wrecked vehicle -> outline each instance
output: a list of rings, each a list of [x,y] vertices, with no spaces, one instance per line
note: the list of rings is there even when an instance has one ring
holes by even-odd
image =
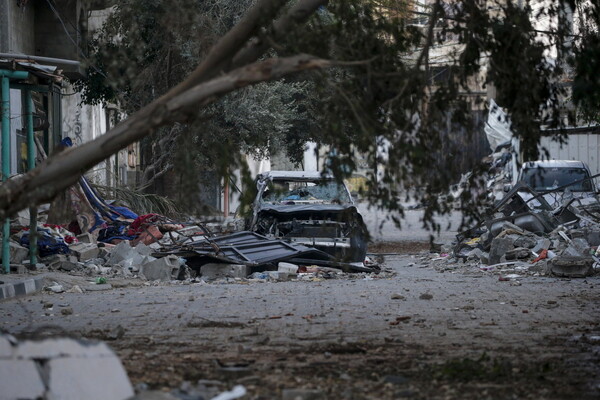
[[[566,202],[572,201],[574,206],[590,212],[596,212],[600,211],[600,205],[591,173],[587,165],[581,161],[565,160],[548,160],[544,161],[533,161],[524,163],[519,176],[519,181],[528,185],[537,192],[542,193],[545,200],[552,208],[556,208]]]
[[[326,252],[345,262],[361,262],[365,260],[368,238],[368,231],[347,187],[343,183],[339,183],[331,176],[323,175],[319,172],[293,171],[269,171],[258,175],[256,182],[258,191],[252,209],[252,215],[247,222],[247,229],[267,237],[280,239],[311,246]]]

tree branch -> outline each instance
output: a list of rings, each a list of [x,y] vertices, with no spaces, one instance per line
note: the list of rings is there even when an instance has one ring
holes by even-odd
[[[270,59],[237,69],[227,74],[196,86],[169,100],[158,99],[120,123],[105,134],[76,148],[69,148],[51,157],[38,167],[26,174],[10,179],[0,186],[0,220],[24,208],[50,200],[58,193],[77,182],[80,176],[95,165],[128,145],[138,141],[159,127],[186,117],[191,112],[197,112],[198,107],[211,103],[225,94],[243,87],[265,81],[278,79],[286,75],[306,70],[330,67],[336,63],[306,55],[300,55],[286,58]]]
[[[199,83],[228,70],[227,65],[233,57],[240,49],[252,36],[256,34],[261,25],[274,19],[281,8],[286,4],[286,0],[260,0],[253,6],[235,26],[212,47],[205,59],[185,80],[177,85],[162,96],[163,100],[172,98],[180,94]]]

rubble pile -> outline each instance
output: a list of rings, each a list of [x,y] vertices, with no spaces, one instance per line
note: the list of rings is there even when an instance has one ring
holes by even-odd
[[[600,265],[600,217],[590,213],[588,209],[579,208],[574,201],[566,199],[558,208],[551,208],[542,195],[524,184],[518,184],[493,208],[483,223],[458,235],[456,245],[438,260],[444,260],[447,265],[459,262],[474,262],[483,270],[489,271],[500,270],[539,275],[552,275],[561,277],[578,278],[589,276],[597,272]]]
[[[196,221],[177,223],[161,215],[155,214],[138,215],[127,208],[110,205],[99,196],[83,177],[79,184],[69,189],[70,206],[54,203],[48,208],[44,207],[38,215],[36,232],[38,255],[37,264],[31,265],[29,256],[30,238],[30,223],[28,213],[21,213],[11,225],[10,255],[13,271],[21,273],[32,271],[63,271],[72,275],[96,277],[103,284],[111,277],[138,278],[150,281],[163,281],[201,279],[205,282],[222,279],[256,279],[264,281],[281,281],[298,278],[298,272],[306,267],[313,268],[313,274],[319,275],[326,270],[366,273],[378,273],[379,269],[376,263],[342,263],[329,254],[309,246],[270,238],[247,231],[230,233],[229,229],[240,228],[230,220],[222,224],[214,223],[210,227]],[[64,209],[77,210],[77,214],[69,213]],[[55,211],[60,207],[64,208],[60,214]],[[59,219],[61,224],[49,224]],[[63,214],[62,221],[57,215]],[[304,280],[306,275],[299,275]]]

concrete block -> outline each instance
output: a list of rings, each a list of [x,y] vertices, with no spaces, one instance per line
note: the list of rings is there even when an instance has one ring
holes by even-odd
[[[169,256],[161,258],[155,260],[141,265],[139,274],[149,280],[155,280],[168,281],[177,278],[181,264],[179,257],[170,254]]]
[[[201,266],[200,271],[202,277],[209,280],[223,278],[227,277],[236,278],[245,278],[249,275],[250,271],[250,267],[245,265],[232,264],[214,263],[209,263]]]
[[[36,364],[33,360],[0,359],[0,398],[4,400],[31,399],[45,398],[45,386]]]
[[[97,240],[95,236],[89,233],[83,233],[79,235],[77,235],[77,238],[80,243],[84,243],[95,244],[97,243]]]
[[[20,282],[14,284],[15,295],[20,296],[30,294],[36,292],[37,290],[35,282],[33,279],[30,279]]]
[[[69,247],[72,253],[76,255],[79,261],[85,261],[90,259],[97,258],[99,253],[99,249],[96,244],[88,243],[78,243]]]
[[[500,262],[502,256],[509,250],[513,249],[513,244],[514,240],[509,238],[494,238],[492,241],[490,250],[489,255],[489,264],[491,265],[496,264]]]
[[[20,264],[28,257],[29,253],[29,249],[21,246],[15,242],[9,241],[10,262],[16,264]]]
[[[581,278],[589,276],[593,274],[593,266],[594,260],[590,257],[578,257],[561,255],[552,259],[547,262],[547,272],[551,273],[557,276],[575,278]]]
[[[14,285],[10,284],[2,284],[4,285],[0,285],[0,299],[4,299],[8,298],[15,297],[15,294]]]
[[[70,357],[53,359],[49,361],[47,367],[49,372],[48,385],[48,398],[66,400],[103,400],[107,399],[124,400],[133,396],[134,392],[128,377],[119,359],[114,355],[109,357],[79,358]]]
[[[20,264],[10,264],[10,269],[11,273],[17,274],[21,274],[21,275],[29,273],[28,272],[28,270],[24,265]]]

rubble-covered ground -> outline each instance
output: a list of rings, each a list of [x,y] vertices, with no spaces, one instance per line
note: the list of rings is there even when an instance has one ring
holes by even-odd
[[[1,328],[22,338],[54,333],[105,340],[118,353],[136,389],[169,391],[178,398],[205,398],[241,383],[249,392],[245,398],[418,399],[591,399],[600,397],[600,279],[596,271],[586,278],[573,279],[553,277],[525,262],[491,267],[473,259],[423,251],[409,256],[410,249],[381,246],[381,253],[404,253],[385,256],[382,273],[344,273],[324,268],[313,268],[284,283],[270,279],[222,278],[206,282],[201,280],[151,282],[129,277],[105,275],[108,282],[96,284],[94,275],[55,273],[49,275],[49,289],[40,294],[2,302]]]

